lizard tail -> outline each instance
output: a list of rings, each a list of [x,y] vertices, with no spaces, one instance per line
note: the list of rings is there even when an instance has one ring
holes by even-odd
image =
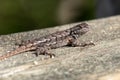
[[[1,56],[0,57],[0,61],[4,60],[10,57],[21,53],[27,51],[34,49],[36,49],[34,47],[28,48],[25,47],[27,46],[22,46],[18,48],[13,51],[10,52]]]

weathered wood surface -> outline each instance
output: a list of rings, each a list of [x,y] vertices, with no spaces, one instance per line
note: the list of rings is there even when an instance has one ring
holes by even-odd
[[[48,57],[46,56],[41,55],[37,57],[33,54],[32,53],[34,52],[26,52],[12,57],[0,62],[0,80],[27,80],[54,80],[104,80],[110,80],[110,78],[113,80],[120,80],[120,76],[119,78],[120,72],[120,16],[116,16],[112,17],[89,21],[85,21],[91,26],[89,32],[78,39],[82,42],[88,42],[93,41],[95,44],[95,46],[89,46],[84,48],[80,47],[66,47],[53,50],[50,51],[55,54],[56,54],[56,57],[52,59],[48,59]],[[10,51],[17,47],[15,44],[16,42],[18,43],[22,40],[32,39],[38,37],[60,30],[63,30],[70,27],[78,23],[74,23],[74,24],[65,25],[47,29],[37,30],[26,32],[0,36],[0,55],[4,54],[8,51]]]

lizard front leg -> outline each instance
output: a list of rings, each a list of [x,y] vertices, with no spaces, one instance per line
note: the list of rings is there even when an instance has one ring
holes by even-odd
[[[95,46],[96,45],[92,42],[86,43],[80,43],[78,39],[73,39],[69,40],[68,46],[77,47],[83,47],[91,45]]]

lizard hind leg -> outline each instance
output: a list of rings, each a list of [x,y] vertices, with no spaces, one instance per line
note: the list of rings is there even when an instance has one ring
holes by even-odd
[[[54,58],[55,56],[55,54],[50,53],[48,48],[44,47],[38,47],[36,50],[36,56],[41,55],[47,55],[51,57],[49,58]]]

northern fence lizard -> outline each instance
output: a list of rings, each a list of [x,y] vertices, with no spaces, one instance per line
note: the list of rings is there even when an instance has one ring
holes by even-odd
[[[91,44],[94,45],[94,43],[84,44],[80,45],[82,44],[79,44],[77,39],[84,34],[89,31],[89,25],[86,23],[82,23],[77,25],[76,25],[69,29],[68,29],[61,31],[56,32],[42,37],[32,40],[29,40],[23,43],[16,49],[8,53],[1,56],[0,55],[0,60],[3,60],[7,58],[21,53],[24,52],[33,50],[36,51],[36,55],[45,54],[50,55],[50,57],[56,56],[53,54],[49,53],[50,48],[51,49],[54,49],[65,46],[83,46],[83,47],[90,44],[91,46]]]

